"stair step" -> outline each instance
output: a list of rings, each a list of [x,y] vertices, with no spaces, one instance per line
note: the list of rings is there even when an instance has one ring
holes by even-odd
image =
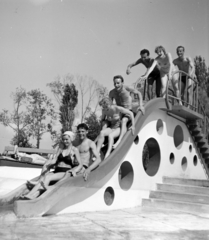
[[[209,153],[209,149],[207,148],[208,149],[204,148],[199,148],[201,154],[205,154]]]
[[[198,122],[196,121],[188,121],[185,123],[189,126],[199,126]]]
[[[197,143],[197,147],[200,149],[209,149],[209,147],[207,143],[201,142],[199,143]]]
[[[202,152],[202,154],[206,154],[209,153],[209,149],[203,149],[205,148],[202,149],[201,147],[200,149]]]
[[[203,158],[206,159],[207,159],[208,156],[209,158],[209,152],[203,152],[202,155]]]
[[[205,204],[209,206],[209,196],[205,195],[199,195],[183,193],[168,192],[158,191],[151,191],[150,194],[150,198],[160,199],[169,200],[179,201],[186,202],[197,203],[201,204]]]
[[[163,183],[178,184],[186,185],[195,186],[205,187],[209,187],[209,180],[205,180],[189,179],[177,178],[163,177]]]
[[[174,201],[158,199],[142,199],[142,206],[155,207],[155,208],[168,209],[179,210],[184,212],[195,213],[200,213],[209,214],[209,205],[201,204],[197,204],[185,202]]]
[[[189,126],[189,130],[193,133],[195,134],[198,133],[202,132],[202,129],[198,126],[197,126],[191,125],[193,126]]]
[[[196,143],[196,145],[200,146],[205,144],[208,145],[207,141],[204,137],[201,141],[195,141]]]
[[[208,195],[209,197],[209,188],[203,187],[194,186],[184,185],[165,184],[157,184],[157,190],[162,191],[178,193],[184,193],[193,194]]]
[[[199,139],[204,139],[205,141],[205,135],[203,133],[199,133],[197,134],[196,134],[192,137],[196,138],[194,139],[199,142]]]

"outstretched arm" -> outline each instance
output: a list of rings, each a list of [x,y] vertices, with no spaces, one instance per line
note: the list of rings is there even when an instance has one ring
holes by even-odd
[[[101,160],[100,156],[96,148],[96,146],[94,142],[90,140],[90,149],[95,157],[96,158],[94,162],[86,169],[85,170],[84,174],[83,175],[85,181],[87,180],[90,173],[93,169],[94,169],[100,164]]]
[[[135,62],[128,65],[126,72],[128,75],[131,73],[131,68],[141,63],[141,58],[139,59]]]
[[[138,80],[139,81],[146,80],[149,75],[154,69],[157,64],[157,62],[158,61],[154,60],[150,68],[148,68],[147,73],[146,71],[145,75],[141,76]]]

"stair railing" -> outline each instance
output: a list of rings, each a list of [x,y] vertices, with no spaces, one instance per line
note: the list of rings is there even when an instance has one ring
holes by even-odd
[[[172,108],[172,105],[180,105],[180,102],[182,102],[184,106],[188,107],[192,110],[202,115],[203,115],[203,119],[199,120],[199,124],[202,129],[202,131],[205,135],[206,139],[208,140],[209,119],[208,118],[204,109],[204,108],[199,100],[198,95],[198,83],[197,79],[192,77],[187,73],[183,71],[179,70],[176,70],[172,75],[172,77],[177,74],[179,75],[179,85],[178,83],[180,95],[181,95],[181,87],[182,87],[180,82],[182,78],[182,76],[186,76],[186,84],[184,92],[184,98],[180,97],[177,97],[174,91],[171,87],[172,87],[172,79],[168,79],[166,90],[166,105],[169,110],[173,109]]]
[[[171,110],[172,107],[170,106],[175,105],[180,105],[180,102],[184,104],[183,105],[188,107],[193,110],[197,112],[198,110],[198,83],[196,79],[192,77],[187,73],[183,71],[179,70],[173,73],[171,79],[168,79],[168,80],[166,88],[166,102],[167,108]],[[172,88],[173,85],[172,80],[174,76],[174,75],[178,75],[179,82],[178,87],[179,87],[180,97],[177,97],[174,90]],[[182,96],[181,97],[181,92],[182,88],[181,83],[182,76],[185,76],[185,80],[186,84],[184,92]],[[186,98],[185,96],[186,94]]]

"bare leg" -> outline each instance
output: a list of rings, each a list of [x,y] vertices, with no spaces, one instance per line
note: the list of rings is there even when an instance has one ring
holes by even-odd
[[[39,183],[35,186],[34,187],[29,193],[24,196],[29,199],[33,199],[37,196],[39,196],[41,188],[43,191],[43,188],[42,188],[40,183]]]
[[[49,168],[47,167],[46,166],[47,163],[46,162],[42,168],[42,170],[39,178],[37,179],[39,180],[33,181],[27,181],[27,183],[30,187],[34,186],[44,179],[45,175],[49,173]]]
[[[45,189],[47,189],[51,181],[58,181],[62,179],[66,174],[66,172],[60,172],[52,174],[46,176],[45,180],[44,181],[42,187],[43,185]]]
[[[115,138],[119,136],[120,132],[120,128],[116,128],[118,129],[113,130],[113,132],[109,134],[108,139],[108,147],[107,151],[105,155],[105,159],[110,155],[114,141]]]
[[[179,89],[179,76],[180,75],[177,74],[173,75],[172,83],[177,97],[177,98],[181,99],[179,101],[179,105],[182,105],[181,97]]]
[[[113,145],[113,149],[114,149],[118,146],[126,132],[127,132],[127,126],[128,118],[127,117],[123,117],[121,123],[121,132],[119,138],[115,144]]]
[[[148,85],[147,90],[148,99],[151,100],[152,98],[152,85]]]
[[[193,89],[192,80],[191,79],[188,79],[188,83],[187,96],[187,100],[190,105],[187,106],[189,107],[193,108],[191,106],[192,104],[193,93]]]
[[[112,131],[113,130],[109,128],[105,128],[107,129],[102,130],[99,135],[98,137],[97,144],[97,152],[100,152],[102,145],[104,142],[105,136],[108,136]]]
[[[162,97],[165,98],[166,96],[166,90],[168,79],[167,74],[161,73],[161,89]]]
[[[58,173],[52,173],[47,175],[44,181],[45,182],[41,182],[36,185],[26,196],[25,194],[25,198],[29,199],[33,199],[39,196],[41,192],[41,191],[46,190],[47,190],[48,187],[50,182],[53,181],[58,181],[63,178],[66,174],[65,172],[62,172]]]

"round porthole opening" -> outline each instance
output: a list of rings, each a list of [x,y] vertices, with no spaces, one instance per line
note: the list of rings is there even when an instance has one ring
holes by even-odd
[[[163,130],[163,121],[160,119],[159,118],[156,125],[156,129],[159,134],[162,134]]]
[[[175,157],[173,153],[171,153],[170,156],[170,163],[173,164],[175,160]]]
[[[177,125],[174,131],[173,140],[174,138],[174,144],[177,149],[180,149],[182,146],[184,139],[183,130],[181,126]]]
[[[137,145],[139,143],[139,139],[138,135],[137,135],[134,140],[134,143]]]
[[[193,163],[195,167],[197,164],[197,157],[196,154],[193,158]]]
[[[181,164],[182,170],[185,171],[187,167],[187,158],[185,157],[183,157]]]
[[[157,141],[153,138],[151,138],[147,140],[143,148],[142,159],[144,169],[147,174],[147,175],[152,176],[156,175],[156,174],[158,171],[160,165],[161,155],[159,145]]]
[[[134,174],[132,164],[131,166],[130,162],[126,161],[122,163],[120,168],[119,171],[118,178],[120,187],[122,188],[120,189],[126,190],[130,189],[132,185],[134,177]]]
[[[108,187],[108,189],[107,187],[104,193],[104,198],[105,204],[109,206],[113,203],[115,195],[114,191],[112,187]]]

